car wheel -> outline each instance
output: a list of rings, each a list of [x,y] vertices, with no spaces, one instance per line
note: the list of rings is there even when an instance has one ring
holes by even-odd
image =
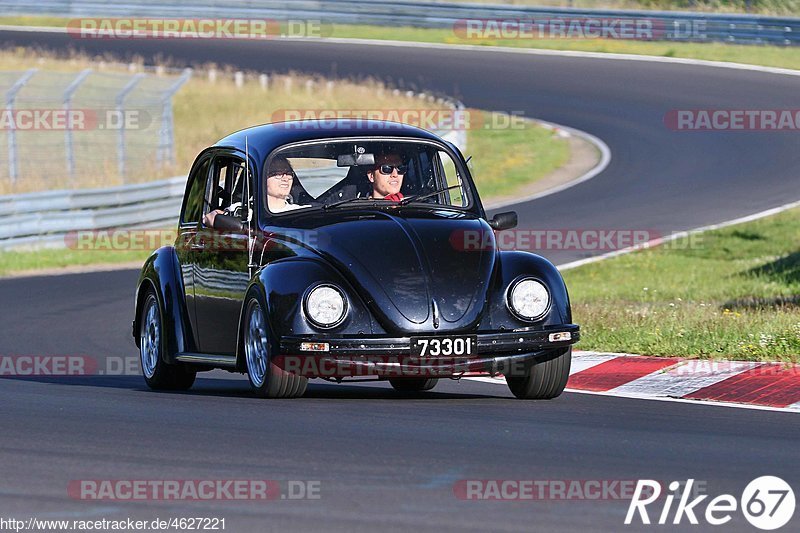
[[[142,308],[140,322],[140,357],[143,375],[148,387],[155,390],[188,390],[194,383],[197,373],[183,365],[169,365],[164,361],[163,354],[165,343],[163,324],[160,307],[155,294],[152,290],[148,290]]]
[[[261,306],[256,298],[251,298],[247,305],[244,326],[244,345],[247,373],[252,387],[257,396],[265,398],[291,398],[303,396],[307,387],[307,378],[287,372],[271,362],[270,345],[266,320]]]
[[[433,389],[438,382],[438,378],[396,378],[392,379],[389,379],[390,384],[395,390],[403,392],[414,392],[427,391]]]
[[[518,399],[551,399],[560,395],[566,387],[569,376],[572,354],[572,347],[556,352],[554,357],[536,363],[526,370],[524,374],[519,376],[506,375],[506,380],[510,390]]]

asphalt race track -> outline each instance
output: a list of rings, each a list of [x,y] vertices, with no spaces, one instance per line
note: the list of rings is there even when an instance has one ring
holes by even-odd
[[[750,479],[777,474],[796,488],[800,486],[799,422],[795,414],[567,393],[552,402],[515,402],[505,386],[473,381],[445,382],[425,395],[401,396],[384,384],[337,385],[312,382],[305,399],[262,402],[252,397],[244,377],[220,372],[203,375],[188,394],[148,392],[140,376],[6,379],[0,381],[0,473],[0,507],[4,516],[50,518],[162,518],[186,516],[226,517],[228,531],[315,530],[605,531],[652,530],[658,526],[623,526],[628,501],[461,501],[453,491],[459,480],[492,479],[579,480],[701,480],[711,497],[728,492],[738,498]],[[459,96],[468,106],[513,111],[582,129],[605,140],[614,155],[610,167],[598,177],[560,193],[517,206],[521,228],[649,229],[667,233],[732,219],[800,199],[798,133],[676,133],[664,127],[663,114],[672,109],[775,109],[796,107],[800,78],[754,72],[683,65],[467,51],[426,50],[299,42],[76,41],[65,35],[2,32],[0,42],[62,50],[71,45],[95,52],[171,56],[179,63],[209,61],[263,71],[293,70],[343,76],[371,75]],[[3,355],[84,355],[101,362],[137,356],[130,332],[136,271],[0,280]],[[260,502],[162,502],[79,501],[67,495],[69,481],[89,479],[255,479],[320,481],[321,499]],[[575,252],[551,251],[544,253],[558,263],[583,257]],[[725,529],[752,531],[740,513]],[[685,520],[679,530],[706,531],[709,526],[687,526]]]

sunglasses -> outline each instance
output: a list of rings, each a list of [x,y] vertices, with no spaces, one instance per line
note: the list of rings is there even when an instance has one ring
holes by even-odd
[[[269,178],[277,178],[287,176],[291,179],[293,179],[293,172],[287,170],[285,171],[277,170],[275,171],[270,171],[268,175]]]
[[[379,169],[380,173],[388,175],[392,173],[393,169],[397,170],[398,174],[405,174],[409,168],[407,164],[396,165],[392,165],[384,164],[385,165],[380,165]]]

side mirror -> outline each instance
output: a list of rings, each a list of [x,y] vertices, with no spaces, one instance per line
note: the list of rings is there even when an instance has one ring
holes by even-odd
[[[497,213],[488,223],[493,229],[498,231],[511,229],[517,226],[518,220],[517,212],[511,211],[512,212]]]
[[[246,233],[246,227],[237,217],[221,214],[217,214],[214,220],[214,229],[239,233]]]

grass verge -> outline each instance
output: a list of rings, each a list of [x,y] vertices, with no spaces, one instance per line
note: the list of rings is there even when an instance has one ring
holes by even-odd
[[[79,250],[64,248],[66,249],[44,249],[33,251],[0,251],[0,276],[5,276],[27,272],[73,267],[122,264],[127,263],[142,263],[152,253],[148,250]]]
[[[573,306],[574,321],[582,326],[581,349],[634,353],[647,355],[758,360],[800,361],[800,209],[794,209],[764,219],[707,232],[667,243],[657,247],[564,271]]]
[[[480,128],[467,131],[467,156],[472,155],[472,169],[481,199],[485,203],[494,197],[507,195],[546,176],[566,163],[570,156],[569,144],[566,140],[554,134],[554,131],[534,126],[526,120],[519,127],[509,128]],[[484,124],[498,123],[487,117],[495,114],[485,113]],[[472,113],[481,113],[474,109]]]

